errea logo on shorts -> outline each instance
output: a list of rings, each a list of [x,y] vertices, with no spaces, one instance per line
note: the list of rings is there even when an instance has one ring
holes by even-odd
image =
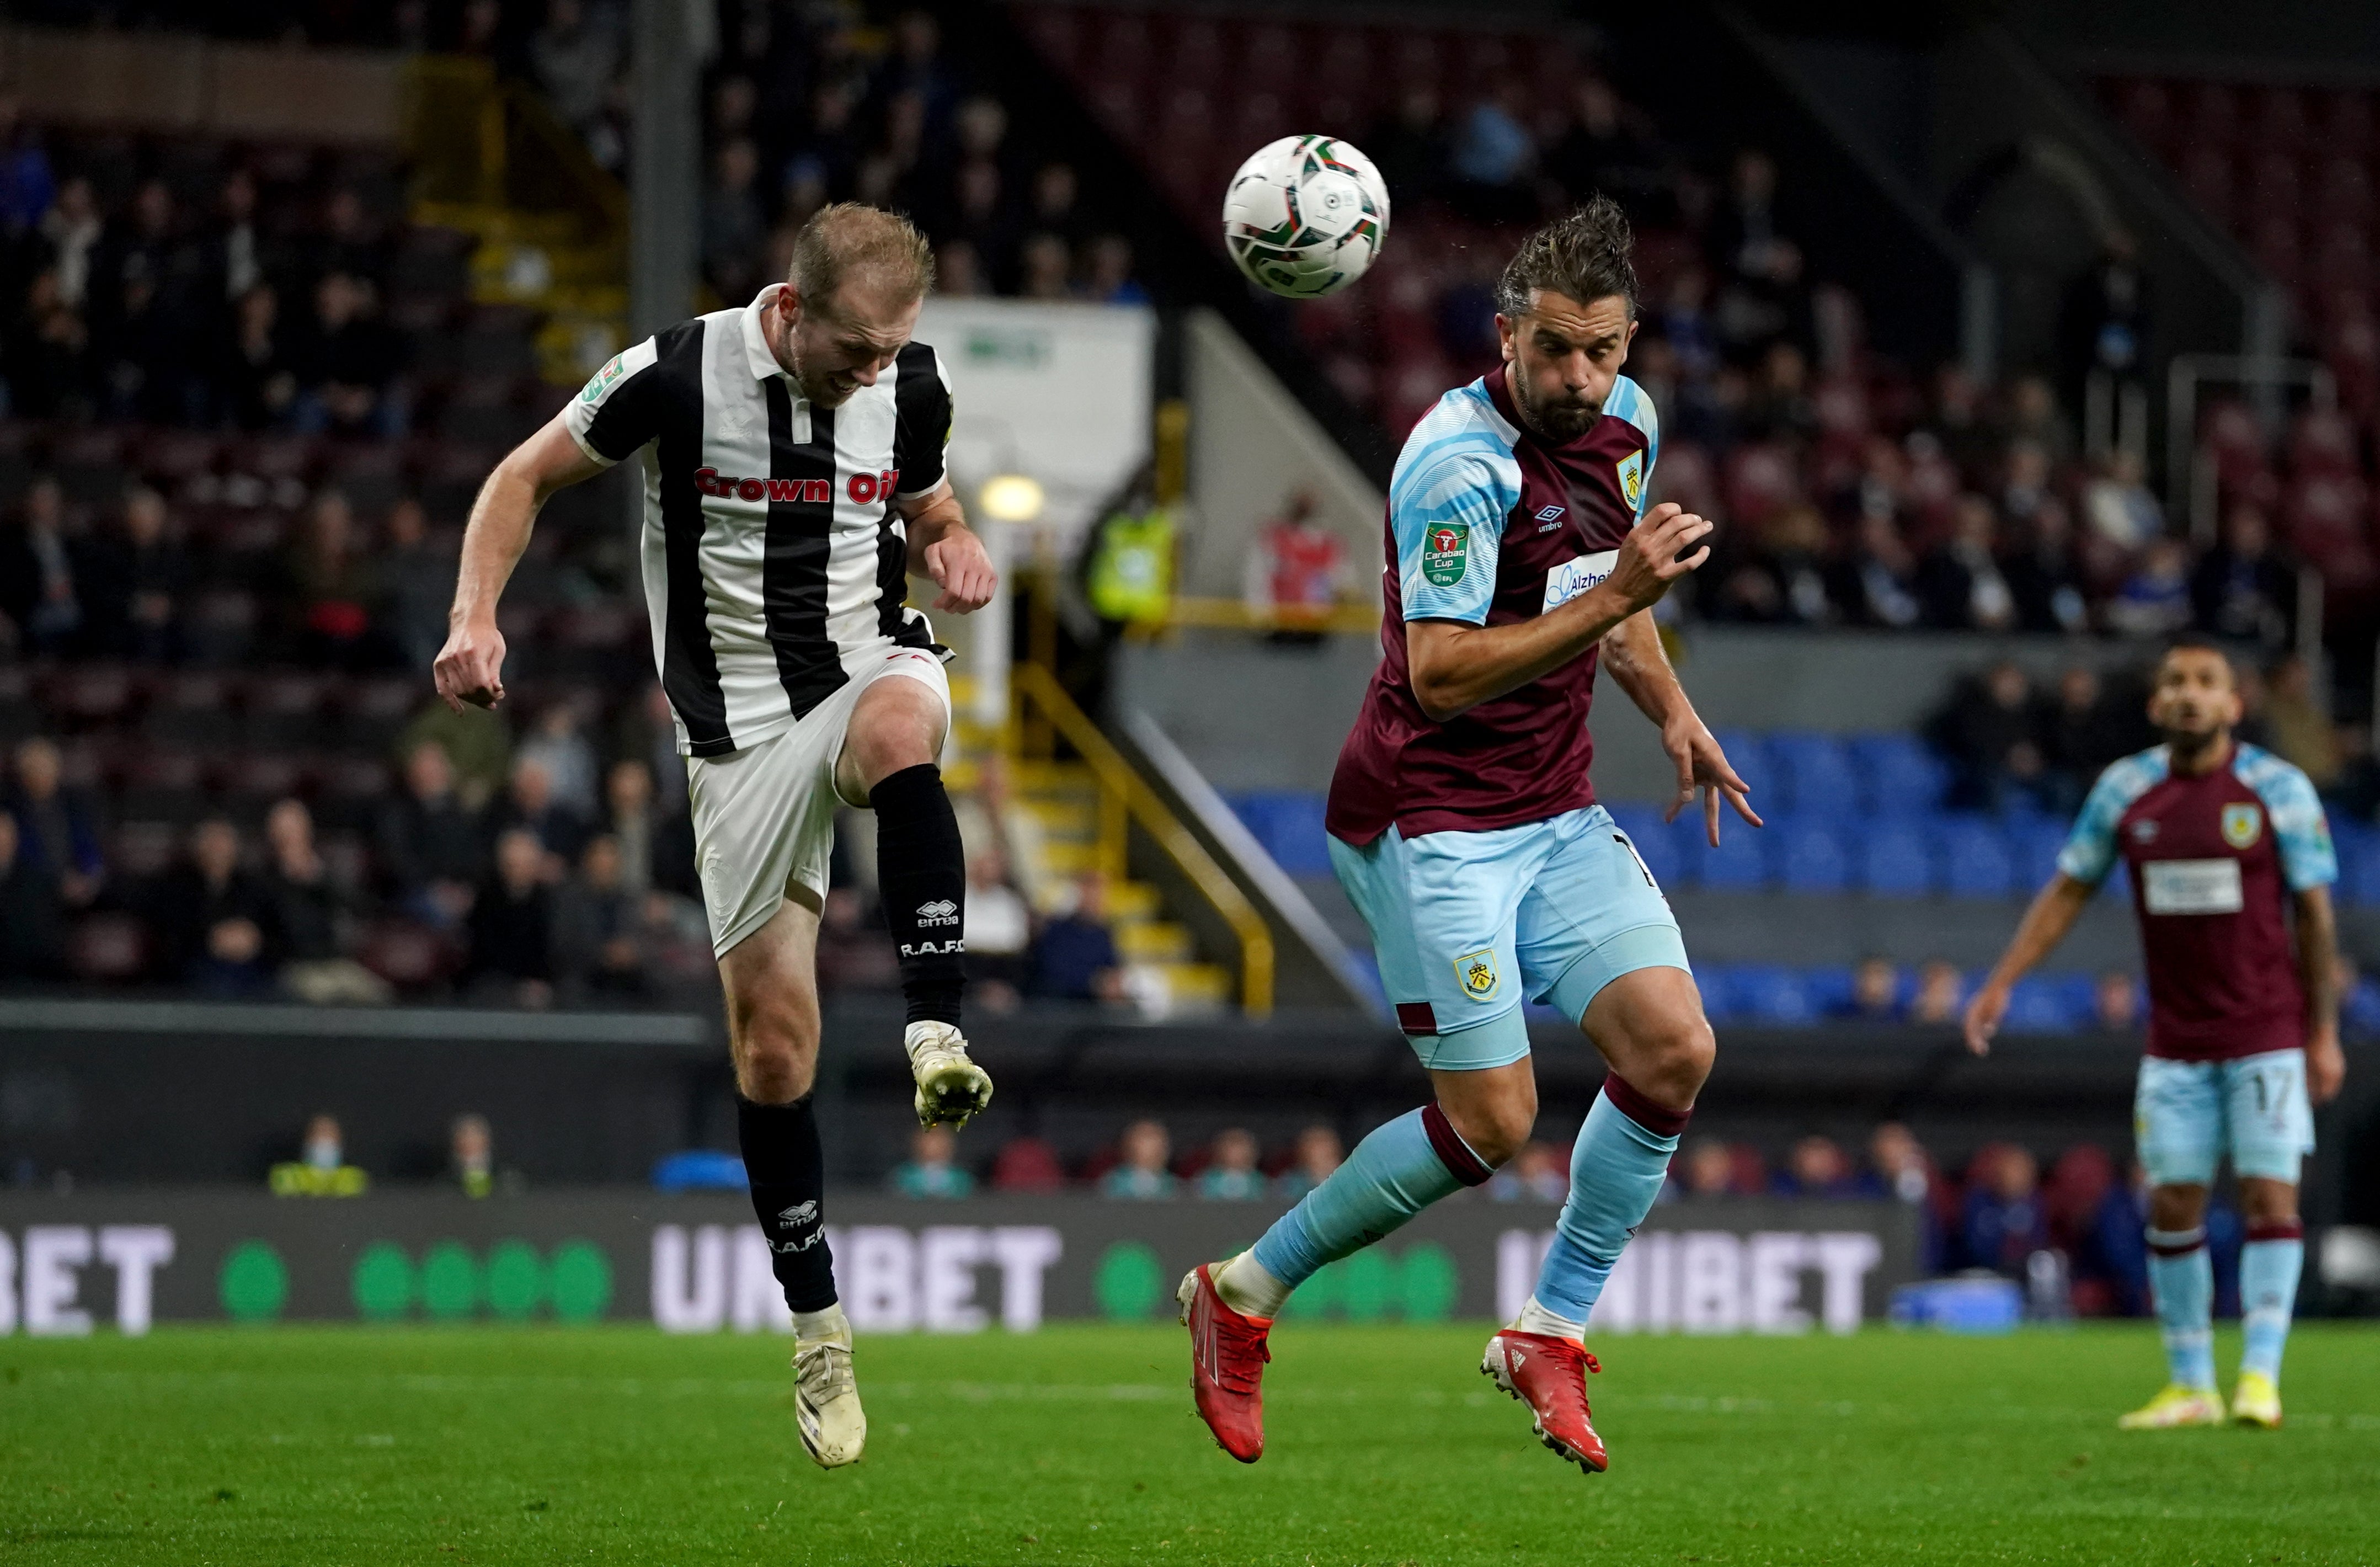
[[[958,905],[948,900],[933,900],[920,905],[917,912],[919,925],[946,926],[958,924]]]

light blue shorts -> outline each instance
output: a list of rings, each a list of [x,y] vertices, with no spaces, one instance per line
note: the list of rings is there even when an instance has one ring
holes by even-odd
[[[2297,1184],[2301,1158],[2313,1150],[2313,1124],[2306,1088],[2303,1050],[2292,1049],[2216,1062],[2191,1062],[2147,1056],[2141,1063],[2136,1090],[2135,1131],[2140,1158],[2152,1184],[2206,1184],[2212,1181],[2222,1154],[2229,1152],[2235,1173]]]
[[[1658,966],[1691,971],[1675,917],[1648,869],[1603,807],[1595,806],[1540,822],[1486,832],[1438,832],[1407,840],[1393,827],[1362,848],[1331,838],[1329,850],[1339,880],[1373,934],[1381,979],[1402,1028],[1426,1068],[1480,1071],[1518,1062],[1530,1052],[1521,999],[1548,1001],[1575,1023],[1605,984],[1625,973]]]

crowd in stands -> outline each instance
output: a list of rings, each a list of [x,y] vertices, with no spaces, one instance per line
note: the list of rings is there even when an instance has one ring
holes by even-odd
[[[1815,1132],[1795,1139],[1773,1166],[1753,1144],[1707,1136],[1692,1137],[1677,1153],[1659,1203],[1693,1204],[1739,1197],[1896,1201],[1916,1209],[1925,1269],[1937,1275],[1977,1269],[2027,1282],[2036,1253],[2055,1252],[2077,1315],[2140,1315],[2146,1311],[2144,1178],[2137,1163],[2121,1170],[2097,1144],[2076,1144],[2044,1167],[2033,1151],[2008,1142],[1976,1148],[1958,1172],[1947,1172],[1905,1124],[1886,1122],[1874,1129],[1862,1160]],[[1293,1203],[1326,1178],[1343,1158],[1342,1139],[1330,1125],[1313,1124],[1268,1154],[1245,1128],[1223,1128],[1201,1148],[1178,1155],[1164,1123],[1145,1118],[1123,1126],[1114,1143],[1071,1171],[1050,1144],[1031,1136],[1011,1139],[980,1175],[959,1161],[957,1140],[942,1127],[916,1133],[908,1158],[887,1178],[890,1191],[914,1198],[962,1198],[984,1191],[1038,1194],[1083,1187],[1117,1201],[1175,1199]],[[1570,1186],[1568,1148],[1539,1140],[1527,1145],[1482,1189],[1487,1201],[1560,1204]],[[2218,1201],[2208,1221],[2221,1277],[2232,1281],[2241,1233],[2239,1216]]]

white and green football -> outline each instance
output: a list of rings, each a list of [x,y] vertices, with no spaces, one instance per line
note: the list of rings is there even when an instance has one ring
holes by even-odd
[[[1312,298],[1332,294],[1357,280],[1377,258],[1390,225],[1388,189],[1372,162],[1350,143],[1326,135],[1283,137],[1261,149],[1243,164],[1228,186],[1223,210],[1224,240],[1232,260],[1249,279],[1273,294],[1291,298]]]

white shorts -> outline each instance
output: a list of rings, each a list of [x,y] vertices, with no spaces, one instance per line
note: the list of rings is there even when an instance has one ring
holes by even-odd
[[[754,746],[724,756],[686,759],[698,865],[716,956],[725,953],[773,917],[796,882],[822,901],[827,888],[836,810],[848,805],[835,787],[834,774],[854,711],[862,694],[879,678],[905,675],[934,690],[949,721],[951,699],[945,671],[934,654],[921,650],[892,647],[869,670],[862,670],[792,726]]]

